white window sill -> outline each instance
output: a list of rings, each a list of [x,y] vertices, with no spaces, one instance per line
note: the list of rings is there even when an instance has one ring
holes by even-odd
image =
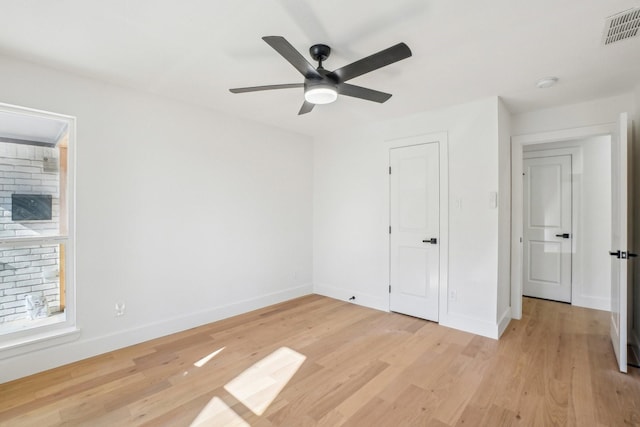
[[[31,334],[31,335],[6,341],[0,341],[0,360],[9,358],[50,347],[70,342],[76,340],[80,335],[81,330],[74,326],[44,332]]]

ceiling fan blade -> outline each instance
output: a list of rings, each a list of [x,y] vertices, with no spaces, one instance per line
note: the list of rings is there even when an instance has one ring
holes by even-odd
[[[330,77],[337,78],[339,82],[344,82],[351,79],[409,57],[413,54],[405,43],[400,43],[391,47],[340,68],[335,70],[329,74]]]
[[[380,103],[383,103],[389,99],[392,95],[390,94],[363,87],[344,83],[338,86],[338,90],[340,94],[348,96],[367,100]]]
[[[299,115],[305,114],[311,112],[315,105],[315,104],[309,102],[305,100],[298,114]]]
[[[304,87],[304,83],[296,83],[294,84],[285,84],[271,85],[250,87],[236,88],[228,89],[233,93],[242,93],[259,91],[279,89],[300,88]]]
[[[283,37],[279,36],[266,36],[261,38],[281,55],[299,71],[306,78],[323,78],[312,65]]]

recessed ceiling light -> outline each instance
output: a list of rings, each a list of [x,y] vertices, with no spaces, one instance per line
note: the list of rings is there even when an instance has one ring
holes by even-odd
[[[558,82],[558,78],[556,77],[547,77],[540,79],[536,84],[537,87],[542,89],[543,88],[548,88],[553,86]]]

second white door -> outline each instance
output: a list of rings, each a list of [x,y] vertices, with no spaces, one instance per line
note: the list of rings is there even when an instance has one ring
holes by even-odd
[[[571,275],[572,209],[571,155],[531,158],[524,159],[524,268],[523,295],[571,303]]]
[[[439,142],[391,149],[390,154],[391,175],[390,182],[390,310],[397,312],[438,322],[439,270],[439,238]]]

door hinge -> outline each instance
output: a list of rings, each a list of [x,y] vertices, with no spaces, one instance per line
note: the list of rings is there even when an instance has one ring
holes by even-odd
[[[391,293],[391,285],[389,285],[389,293]]]
[[[392,169],[390,165],[389,168],[389,174],[393,173],[392,172],[391,173]]]
[[[391,234],[391,230],[392,230],[390,225],[389,228],[389,234]]]

